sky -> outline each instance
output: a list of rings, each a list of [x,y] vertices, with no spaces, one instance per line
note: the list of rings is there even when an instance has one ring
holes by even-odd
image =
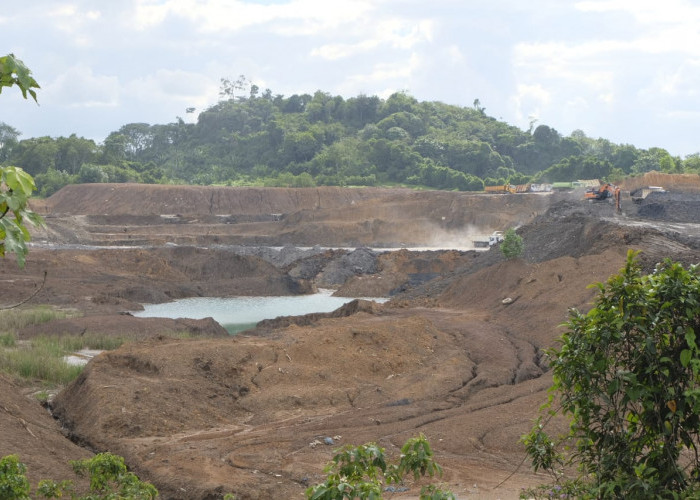
[[[128,123],[166,124],[181,118],[194,123],[198,113],[217,103],[222,78],[236,80],[241,74],[261,89],[286,96],[320,91],[349,98],[362,94],[385,98],[401,90],[421,101],[437,101],[470,108],[477,98],[487,114],[527,131],[531,124],[550,126],[565,136],[578,129],[590,137],[643,148],[660,147],[681,158],[700,151],[700,0],[100,0],[26,0],[5,3],[0,11],[1,55],[13,53],[28,66],[39,83],[38,104],[23,100],[17,88],[5,88],[0,97],[0,120],[23,133],[20,138],[79,135],[99,142]]]

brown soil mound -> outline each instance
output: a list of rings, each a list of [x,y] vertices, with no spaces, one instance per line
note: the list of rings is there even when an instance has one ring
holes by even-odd
[[[659,186],[671,191],[692,191],[696,192],[700,191],[700,175],[696,174],[669,174],[653,171],[646,173],[642,176],[626,178],[620,185],[624,190],[631,191],[642,187],[653,186]]]
[[[186,318],[173,319],[165,318],[139,318],[126,314],[121,315],[93,315],[85,317],[56,320],[51,322],[26,327],[20,330],[18,335],[20,339],[26,339],[38,336],[54,336],[71,335],[75,336],[90,335],[99,335],[117,337],[132,340],[143,340],[158,336],[181,337],[228,337],[228,331],[211,318],[207,318],[199,320]]]
[[[145,476],[155,482],[168,498],[206,498],[231,490],[242,498],[267,498],[299,495],[307,483],[320,481],[322,465],[330,458],[329,446],[314,444],[329,437],[339,444],[377,441],[394,453],[403,441],[420,430],[429,436],[448,471],[446,478],[452,486],[480,484],[482,489],[495,486],[495,478],[487,481],[479,475],[485,466],[514,469],[520,456],[516,437],[530,425],[530,415],[521,410],[536,404],[547,381],[530,379],[540,374],[534,349],[526,342],[514,341],[498,326],[456,311],[396,311],[378,315],[357,314],[350,322],[327,318],[311,326],[286,328],[267,340],[254,336],[192,342],[172,341],[131,345],[96,357],[77,381],[55,400],[55,412],[77,440],[121,453]],[[498,444],[499,454],[481,453],[491,441]]]
[[[0,287],[0,304],[14,304],[21,298],[30,296],[41,285],[44,272],[47,276],[45,285],[34,299],[35,303],[46,303],[69,307],[75,307],[88,312],[109,312],[142,309],[141,303],[156,303],[191,296],[286,295],[310,292],[312,286],[303,279],[292,278],[282,270],[256,256],[242,256],[225,249],[220,250],[188,247],[164,247],[158,248],[83,250],[57,250],[33,249],[25,268],[20,270],[11,259],[0,260],[0,271],[5,279],[13,283],[13,287]]]
[[[18,455],[19,460],[27,466],[27,476],[34,487],[40,479],[50,479],[59,480],[75,477],[68,461],[91,457],[91,452],[72,443],[62,435],[59,423],[39,404],[37,399],[25,388],[16,384],[6,376],[0,373],[0,427],[2,434],[0,441],[0,457],[12,454]]]

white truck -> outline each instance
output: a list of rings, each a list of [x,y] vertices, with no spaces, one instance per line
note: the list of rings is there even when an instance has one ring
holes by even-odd
[[[504,237],[503,236],[503,232],[501,231],[494,231],[490,237],[489,235],[489,247],[494,246],[503,241]]]
[[[481,239],[473,241],[474,249],[482,249],[484,250],[496,245],[503,241],[503,231],[495,231],[488,237],[488,241],[485,236]]]

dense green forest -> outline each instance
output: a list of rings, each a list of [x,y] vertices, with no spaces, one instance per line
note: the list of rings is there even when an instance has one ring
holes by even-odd
[[[11,126],[0,122],[0,165],[20,166],[35,177],[41,196],[48,196],[68,183],[121,182],[278,186],[306,187],[319,185],[350,186],[401,185],[442,189],[482,191],[484,185],[566,181],[595,178],[609,180],[654,170],[669,173],[700,172],[700,153],[681,159],[660,148],[640,149],[628,144],[615,144],[603,138],[591,139],[579,130],[566,137],[549,126],[532,124],[529,130],[522,130],[487,115],[477,98],[473,107],[460,107],[439,102],[421,102],[401,91],[385,99],[364,95],[346,99],[319,91],[312,95],[273,95],[270,90],[262,91],[242,77],[235,82],[223,79],[219,102],[199,114],[197,123],[187,123],[179,117],[171,124],[130,123],[109,134],[102,144],[80,137],[41,137],[18,140],[21,134]]]

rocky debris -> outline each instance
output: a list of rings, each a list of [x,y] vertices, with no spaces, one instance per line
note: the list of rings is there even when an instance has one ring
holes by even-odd
[[[377,252],[367,248],[360,248],[344,254],[335,259],[331,260],[324,268],[322,274],[317,280],[319,287],[328,286],[332,287],[341,285],[351,277],[364,274],[372,274],[378,272]]]
[[[697,223],[700,219],[700,194],[696,193],[670,192],[652,192],[644,199],[636,203],[637,207],[637,216],[641,218],[669,222],[682,222]]]
[[[235,245],[226,247],[226,249],[238,255],[255,255],[279,268],[287,268],[301,261],[306,261],[310,260],[314,257],[328,253],[328,249],[318,246],[304,248],[288,245],[281,248],[265,246],[252,246]],[[315,275],[308,276],[300,275],[299,277],[307,279]]]

